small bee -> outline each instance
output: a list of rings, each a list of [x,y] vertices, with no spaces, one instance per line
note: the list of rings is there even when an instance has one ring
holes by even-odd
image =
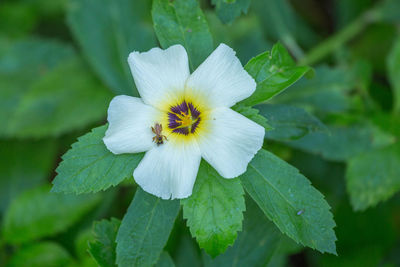
[[[164,139],[168,141],[167,137],[164,135],[162,135],[162,125],[156,122],[154,127],[151,127],[152,131],[155,135],[152,140],[158,145],[162,144],[164,143]]]

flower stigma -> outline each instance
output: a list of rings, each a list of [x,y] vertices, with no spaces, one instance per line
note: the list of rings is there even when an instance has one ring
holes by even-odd
[[[182,103],[174,106],[171,106],[168,113],[168,126],[172,131],[173,133],[185,135],[194,134],[201,120],[200,112],[191,102],[187,102],[183,99]]]

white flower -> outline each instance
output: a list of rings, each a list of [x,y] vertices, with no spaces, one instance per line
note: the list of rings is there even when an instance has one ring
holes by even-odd
[[[123,95],[117,96],[111,101],[108,111],[109,127],[103,140],[108,149],[115,154],[147,152],[133,173],[135,181],[147,192],[164,199],[185,198],[191,195],[202,157],[224,178],[234,178],[245,172],[249,162],[262,146],[265,132],[264,128],[229,108],[238,102],[248,97],[255,91],[256,83],[244,69],[232,49],[222,44],[190,75],[187,53],[181,45],[174,45],[165,50],[154,48],[145,53],[133,52],[129,55],[128,61],[138,90],[142,98],[131,97]]]

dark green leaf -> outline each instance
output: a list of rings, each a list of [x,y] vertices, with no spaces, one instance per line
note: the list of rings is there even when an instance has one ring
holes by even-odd
[[[158,261],[155,267],[175,267],[175,265],[172,259],[168,253],[164,251],[165,252],[162,252]]]
[[[212,4],[216,6],[216,12],[218,16],[223,23],[231,23],[235,18],[239,17],[242,13],[246,14],[250,5],[251,1],[252,0],[212,0]]]
[[[56,170],[58,174],[53,181],[53,187],[52,191],[57,192],[72,193],[79,194],[83,193],[96,192],[107,189],[111,186],[115,186],[127,178],[132,177],[133,171],[140,161],[144,153],[134,154],[115,155],[108,150],[104,144],[102,138],[104,137],[107,126],[102,126],[95,128],[89,133],[79,138],[77,142],[73,144],[71,149],[62,157],[63,160]]]
[[[200,8],[197,0],[176,0],[172,1],[168,0],[154,0],[153,2],[152,13],[154,28],[161,45],[164,49],[175,44],[180,44],[185,47],[189,57],[190,66],[192,70],[196,69],[199,64],[213,51],[213,40],[204,15]]]
[[[218,174],[204,159],[201,163],[192,195],[188,198],[181,201],[183,208],[183,217],[187,220],[187,224],[193,237],[195,237],[201,248],[204,248],[207,253],[214,257],[224,252],[228,246],[232,245],[237,237],[237,232],[242,229],[243,212],[245,209],[244,192],[239,179],[225,179]]]
[[[156,45],[156,40],[149,21],[147,18],[150,10],[149,1],[113,0],[74,0],[70,3],[67,16],[69,25],[74,35],[92,66],[102,80],[117,94],[138,95],[134,85],[133,79],[128,66],[127,59],[130,52],[148,50]]]
[[[165,245],[179,211],[179,201],[175,200],[163,200],[147,193],[138,188],[134,198],[123,219],[117,237],[117,264],[121,267],[127,266],[131,267],[136,266],[151,266],[155,264],[160,256]]]
[[[104,220],[97,222],[95,222],[93,226],[94,240],[93,242],[89,242],[89,252],[99,265],[103,267],[112,267],[116,266],[116,241],[117,233],[121,223],[121,221],[112,217],[110,221]]]
[[[272,223],[264,216],[262,212],[251,199],[246,199],[246,211],[244,214],[243,231],[239,233],[238,237],[233,246],[229,248],[224,254],[217,257],[213,260],[204,254],[205,267],[223,267],[250,266],[255,267],[260,266],[266,266],[272,256],[278,247],[280,239],[282,235],[273,223]]]
[[[62,232],[72,225],[97,204],[100,199],[100,195],[80,196],[76,196],[50,193],[50,187],[46,185],[23,193],[13,200],[5,215],[3,232],[5,241],[14,244],[18,244],[34,240],[43,237],[50,236]]]
[[[400,38],[397,38],[394,44],[392,49],[388,55],[387,60],[388,76],[392,86],[394,98],[394,109],[398,112],[400,112]]]
[[[8,134],[20,137],[40,137],[52,135],[57,135],[81,128],[91,123],[96,122],[105,117],[108,104],[113,95],[96,80],[89,71],[87,73],[87,67],[80,59],[75,57],[68,60],[63,63],[49,72],[40,79],[32,83],[30,90],[24,93],[15,109],[8,125]]]
[[[329,206],[320,192],[313,187],[307,178],[300,174],[298,170],[279,158],[265,150],[260,150],[253,160],[249,164],[247,172],[240,177],[246,190],[264,212],[268,218],[274,222],[282,232],[286,234],[294,240],[304,245],[318,250],[322,252],[336,253],[335,243],[336,239],[333,229],[335,223]]]
[[[34,244],[24,247],[18,251],[11,257],[10,261],[7,266],[10,267],[66,267],[73,263],[73,259],[65,249],[56,243],[52,242],[43,242]]]
[[[350,195],[352,205],[355,210],[363,210],[389,198],[394,194],[400,190],[400,144],[396,144],[382,149],[372,150],[349,159],[346,176],[347,184],[347,189]]]
[[[323,132],[329,134],[328,130],[324,124],[318,119],[303,109],[297,107],[285,105],[269,105],[265,104],[256,106],[262,116],[267,118],[269,123],[273,129],[273,130],[266,132],[266,138],[279,141],[285,141],[302,138],[309,133],[316,132]]]
[[[233,109],[237,112],[241,113],[244,116],[264,127],[266,130],[267,131],[268,131],[274,128],[268,124],[268,122],[267,118],[262,115],[259,114],[259,110],[242,104],[238,104],[231,108]]]
[[[278,94],[294,83],[310,70],[310,68],[306,66],[296,66],[286,49],[279,43],[276,43],[270,52],[268,51],[257,56],[251,59],[245,66],[246,71],[254,78],[257,83],[256,91],[248,98],[240,102],[240,103],[251,106],[265,101]]]

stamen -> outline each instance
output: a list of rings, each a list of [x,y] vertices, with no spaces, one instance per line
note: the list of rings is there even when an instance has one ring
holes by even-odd
[[[171,130],[175,133],[187,135],[190,133],[194,133],[200,122],[200,113],[191,102],[188,103],[184,100],[181,104],[171,107],[168,113],[169,124],[168,125]]]

